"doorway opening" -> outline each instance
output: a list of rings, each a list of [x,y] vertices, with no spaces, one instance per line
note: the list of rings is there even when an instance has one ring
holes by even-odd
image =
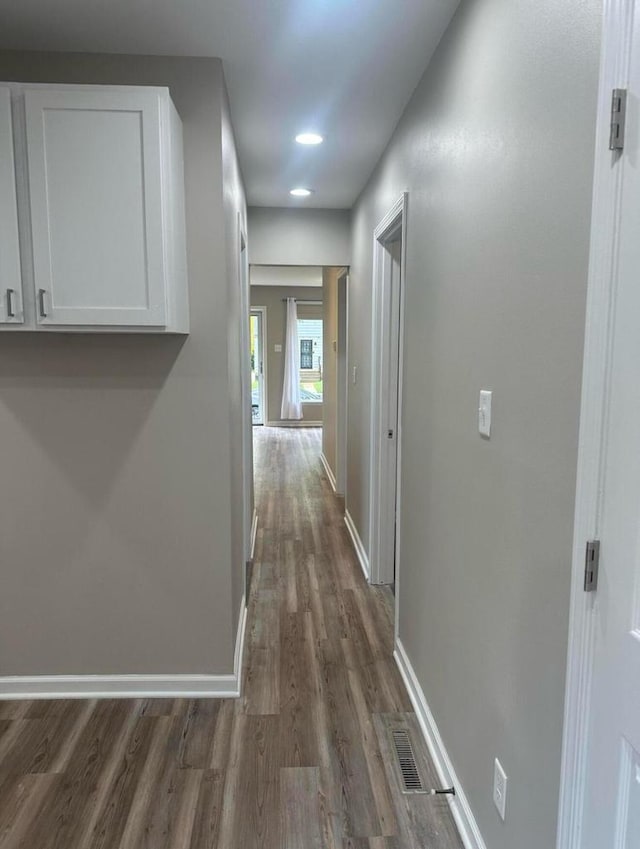
[[[395,588],[398,580],[399,541],[396,529],[399,519],[398,499],[399,491],[401,431],[400,411],[401,407],[404,287],[403,283],[406,222],[406,194],[400,198],[374,230],[373,305],[372,312],[372,381],[369,527],[370,531],[370,566],[371,582],[375,584],[388,584]]]
[[[323,380],[325,368],[323,348],[323,269],[319,266],[280,266],[250,265],[251,357],[251,406],[253,423],[271,427],[321,427],[323,422]],[[289,389],[285,390],[285,372],[290,366],[288,357],[294,357],[300,406],[300,416],[289,417],[290,409],[282,402],[289,399]],[[287,299],[294,299],[296,308],[295,333],[288,329]],[[287,339],[295,337],[294,350],[288,351]]]
[[[266,372],[266,366],[264,346],[266,319],[266,307],[253,307],[250,313],[251,402],[252,420],[252,425],[265,425]]]

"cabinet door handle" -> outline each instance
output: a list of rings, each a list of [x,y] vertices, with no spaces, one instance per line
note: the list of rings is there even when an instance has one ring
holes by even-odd
[[[6,289],[7,309],[7,317],[12,318],[16,316],[13,304],[13,300],[14,290],[10,288]]]
[[[38,292],[39,311],[39,315],[43,318],[47,317],[47,313],[45,307],[45,298],[46,290],[40,288]]]

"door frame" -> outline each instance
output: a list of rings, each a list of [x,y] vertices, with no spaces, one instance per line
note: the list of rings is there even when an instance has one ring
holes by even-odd
[[[612,167],[621,156],[609,150],[611,89],[628,86],[634,0],[605,0],[604,7],[598,103],[586,315],[572,563],[571,592],[557,849],[581,849],[586,791],[593,671],[595,654],[597,593],[584,593],[585,544],[588,540],[600,537],[609,381],[613,336],[612,313],[615,306],[615,272],[622,179],[621,168]]]
[[[263,418],[262,425],[266,427],[267,419],[266,403],[267,393],[267,361],[266,334],[267,312],[266,306],[252,306],[250,308],[250,315],[255,313],[260,315],[262,343],[262,371],[261,390],[262,396],[261,401]]]
[[[346,499],[348,442],[349,350],[348,328],[349,324],[349,267],[344,267],[337,276],[337,315],[336,380],[336,492]],[[344,339],[344,367],[340,368],[341,338],[341,323]],[[341,322],[341,296],[344,291],[344,314]]]
[[[398,418],[396,438],[397,454],[396,466],[395,497],[396,526],[400,521],[400,508],[399,499],[400,487],[402,428],[401,416],[402,404],[405,284],[407,211],[408,193],[404,192],[375,228],[373,238],[372,334],[371,349],[371,408],[370,433],[369,557],[370,582],[374,584],[392,583],[394,579],[392,572],[393,565],[381,563],[380,553],[384,543],[382,517],[387,509],[391,509],[390,500],[392,496],[382,473],[381,437],[386,425],[384,421],[387,397],[386,388],[380,384],[384,361],[389,358],[388,336],[383,333],[385,315],[381,307],[387,302],[383,296],[390,283],[391,264],[389,253],[385,246],[396,233],[400,232],[402,240],[400,278],[398,398]],[[396,585],[399,578],[400,550],[400,534],[395,533],[395,549]]]
[[[242,411],[241,415],[242,427],[242,469],[243,491],[243,551],[245,564],[252,559],[253,537],[253,528],[255,524],[255,503],[254,498],[252,424],[251,405],[249,320],[250,306],[249,283],[249,271],[247,237],[241,215],[237,215],[237,242],[238,276],[240,295],[239,303],[241,316],[240,333],[240,358]]]

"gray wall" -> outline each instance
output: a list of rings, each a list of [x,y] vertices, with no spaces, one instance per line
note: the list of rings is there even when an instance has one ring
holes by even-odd
[[[231,604],[232,511],[242,509],[231,497],[229,396],[236,398],[229,384],[227,327],[228,287],[225,256],[225,218],[244,204],[239,186],[223,207],[222,140],[223,79],[220,61],[153,57],[0,53],[0,80],[118,84],[168,85],[184,126],[187,231],[192,333],[186,339],[121,336],[0,334],[0,425],[3,471],[0,481],[0,560],[2,564],[2,591],[0,595],[0,675],[105,673],[229,673],[232,669],[236,608]],[[226,176],[223,186],[234,184],[234,177]]]
[[[322,301],[322,288],[282,286],[251,286],[251,306],[265,306],[267,331],[264,342],[266,349],[267,375],[266,422],[279,422],[281,418],[281,408],[284,373],[284,365],[286,334],[286,305],[283,301],[284,298],[291,297],[302,300],[315,300]],[[323,403],[302,404],[303,422],[322,421],[323,415]],[[282,344],[282,352],[277,354],[274,350],[274,344]]]
[[[252,264],[269,265],[348,265],[350,260],[350,212],[346,210],[305,209],[250,207],[248,211],[248,220],[250,244],[250,259]]]
[[[596,0],[517,2],[477,0],[462,3],[354,212],[350,302],[350,365],[359,365],[359,383],[349,386],[349,447],[348,508],[367,544],[370,325],[373,229],[404,190],[409,192],[406,276],[406,319],[401,510],[400,637],[418,676],[488,847],[495,849],[551,849],[555,844],[563,711],[579,405],[589,234],[601,3]],[[507,821],[502,824],[492,804],[493,758],[498,756],[509,777]],[[485,387],[495,392],[492,440],[484,441],[477,432],[478,391]],[[570,109],[558,92],[570,92]]]

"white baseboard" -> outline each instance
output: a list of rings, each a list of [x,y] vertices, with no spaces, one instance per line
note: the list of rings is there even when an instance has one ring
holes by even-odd
[[[320,457],[321,461],[330,484],[334,492],[337,491],[336,487],[337,485],[335,476],[323,452],[321,452]]]
[[[234,663],[235,697],[240,696],[242,689],[242,674],[243,658],[246,628],[248,612],[246,596],[242,596],[240,607],[234,653]]]
[[[254,559],[256,539],[257,535],[258,523],[258,516],[257,511],[254,507],[253,516],[251,529],[250,546],[250,559],[253,560]]]
[[[359,562],[367,582],[370,580],[370,570],[368,556],[353,520],[348,510],[345,510],[344,520],[349,533]]]
[[[234,655],[234,673],[229,675],[184,674],[166,675],[72,675],[6,676],[0,677],[0,699],[7,700],[30,699],[137,698],[235,698],[240,695],[244,641],[247,616],[247,610],[243,596],[239,616]]]
[[[278,421],[267,421],[265,426],[272,427],[322,427],[323,423],[321,420],[315,421],[302,420],[298,421],[276,420]]]
[[[401,641],[397,638],[394,654],[395,660],[407,689],[425,740],[443,787],[454,786],[456,791],[455,797],[449,797],[451,810],[465,849],[486,849],[486,845],[482,837],[465,793],[457,776],[421,687]]]
[[[203,697],[230,698],[238,696],[236,675],[83,675],[69,676],[63,675],[43,676],[7,676],[0,678],[0,699],[52,699],[93,698],[198,698]]]

